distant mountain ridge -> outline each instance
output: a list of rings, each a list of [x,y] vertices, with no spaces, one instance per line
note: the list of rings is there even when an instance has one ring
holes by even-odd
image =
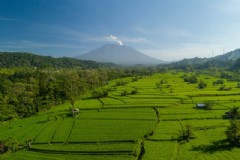
[[[157,64],[163,63],[164,61],[148,56],[142,53],[131,47],[123,45],[111,44],[106,44],[108,45],[101,46],[101,47],[86,53],[82,55],[76,56],[76,58],[84,60],[93,60],[99,62],[109,62],[117,64],[128,65],[133,65],[142,64],[146,65]]]
[[[188,66],[194,66],[195,69],[208,68],[211,66],[228,68],[235,69],[240,69],[240,48],[222,55],[219,55],[215,57],[209,58],[200,58],[184,59],[180,61],[175,62],[166,64],[167,63],[163,64],[164,61],[152,58],[141,53],[137,51],[130,47],[124,46],[114,45],[109,48],[115,47],[117,48],[119,47],[124,49],[127,48],[127,51],[132,51],[127,54],[124,53],[120,59],[123,58],[126,65],[139,64],[161,64],[158,66],[167,66],[174,69],[174,68],[178,69],[185,68]],[[21,52],[0,52],[0,67],[35,67],[44,68],[49,67],[60,68],[70,68],[74,67],[87,68],[112,67],[120,67],[112,63],[100,63],[90,60],[81,60],[67,57],[55,58],[48,56],[44,56]],[[149,60],[147,61],[143,61],[145,60],[139,61],[139,57],[144,58]],[[128,54],[137,55],[134,57],[128,56]],[[112,52],[105,52],[112,56],[113,56]],[[105,50],[109,51],[108,45],[106,45],[107,49]],[[118,58],[115,60],[118,60],[119,56],[115,56]],[[123,62],[121,61],[115,61],[118,62]],[[137,53],[132,52],[136,51]]]
[[[15,52],[0,52],[0,67],[5,67],[9,68],[10,67],[35,67],[44,68],[48,67],[59,68],[70,68],[74,67],[87,68],[98,68],[103,66],[106,67],[111,67],[116,66],[116,65],[108,63],[98,63],[94,61],[89,61],[76,59],[67,57],[55,58],[49,56],[45,56],[37,55],[31,53]]]
[[[240,57],[240,49],[236,49],[236,50],[228,52],[228,53],[221,55],[216,56],[211,58],[199,58],[197,57],[189,59],[185,59],[175,62],[165,65],[171,68],[185,68],[188,66],[193,66],[196,68],[207,68],[211,66],[220,67],[228,67],[230,68],[234,66],[236,62]]]
[[[221,60],[233,60],[234,61],[238,59],[239,57],[240,59],[240,49],[236,49],[236,50],[228,52],[228,53],[221,55],[217,55],[219,56],[214,57],[214,59]]]

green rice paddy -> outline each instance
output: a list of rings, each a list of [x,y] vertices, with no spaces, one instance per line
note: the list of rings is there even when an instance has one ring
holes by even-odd
[[[131,78],[124,78],[128,83],[123,86],[116,86],[117,80],[111,81],[106,88],[112,88],[107,98],[93,99],[89,97],[80,100],[75,103],[75,107],[80,109],[79,115],[73,118],[69,110],[71,104],[64,104],[45,112],[29,118],[12,120],[0,124],[0,139],[11,137],[19,141],[22,146],[26,146],[25,141],[29,139],[33,141],[31,148],[26,148],[22,147],[17,151],[8,155],[7,159],[31,160],[45,159],[49,160],[66,159],[77,159],[106,160],[111,159],[122,160],[135,159],[152,160],[159,159],[166,160],[170,159],[177,160],[201,160],[205,159],[214,160],[234,160],[240,157],[240,148],[230,148],[226,142],[225,130],[229,123],[227,119],[221,118],[231,107],[240,105],[240,88],[236,88],[237,82],[229,82],[225,79],[223,79],[226,86],[232,87],[231,91],[219,91],[219,86],[213,86],[213,82],[220,78],[216,76],[199,75],[199,79],[204,80],[207,84],[206,89],[199,89],[196,84],[189,84],[180,77],[185,73],[181,72],[170,72],[165,74],[158,74],[142,78],[132,83]],[[179,137],[183,129],[187,125],[191,125],[195,137],[187,143],[180,143]],[[196,108],[196,103],[203,103],[210,100],[216,102],[211,110],[205,110]],[[121,91],[131,91],[137,88],[138,94],[121,95]],[[161,88],[157,88],[156,83],[163,79],[167,80]]]

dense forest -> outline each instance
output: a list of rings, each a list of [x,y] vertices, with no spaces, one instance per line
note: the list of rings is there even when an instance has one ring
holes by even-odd
[[[109,67],[113,67],[117,65],[110,63],[98,63],[94,61],[82,60],[67,57],[55,58],[48,56],[42,56],[29,53],[13,52],[0,52],[0,67],[8,67],[6,68],[13,67],[30,67],[45,68],[49,67],[54,68],[68,68],[77,67],[87,69],[85,68],[90,68]]]
[[[105,85],[109,80],[124,77],[135,75],[150,75],[157,72],[155,67],[126,67],[128,68],[118,67],[112,64],[106,64],[89,61],[82,61],[69,58],[56,58],[32,55],[33,54],[6,53],[0,53],[0,62],[1,66],[0,73],[0,121],[16,118],[21,118],[28,117],[35,114],[40,111],[49,109],[54,106],[61,104],[69,100],[73,106],[74,102],[87,92],[94,91],[95,88]]]
[[[111,79],[113,79],[128,76],[133,74],[138,75],[149,75],[154,73],[154,70],[138,69],[107,69],[103,68],[99,69],[87,69],[83,70],[77,69],[47,70],[38,70],[26,68],[20,69],[1,69],[0,78],[0,121],[21,117],[19,118],[30,116],[42,110],[50,109],[53,106],[69,101],[74,105],[75,100],[79,99],[83,94],[89,91],[93,91],[97,87],[103,86],[105,84]]]

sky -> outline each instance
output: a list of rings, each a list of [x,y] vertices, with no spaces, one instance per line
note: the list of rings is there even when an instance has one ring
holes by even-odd
[[[60,57],[64,56],[71,57],[82,54],[106,44],[112,43],[130,46],[145,54],[165,61],[180,60],[185,58],[204,57],[210,57],[222,54],[240,48],[240,0],[0,0],[0,51],[13,51],[28,52],[56,57]]]

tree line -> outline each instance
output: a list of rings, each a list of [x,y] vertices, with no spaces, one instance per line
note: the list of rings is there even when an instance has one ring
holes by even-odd
[[[52,107],[66,102],[70,102],[74,106],[75,101],[79,99],[84,94],[87,92],[92,91],[108,83],[109,80],[119,78],[135,75],[150,75],[156,73],[156,70],[145,67],[110,68],[86,69],[65,69],[39,69],[27,67],[17,68],[0,69],[0,121],[9,120],[15,118],[23,118],[28,117],[37,113],[41,111],[50,109]]]
[[[73,68],[80,67],[78,68],[88,69],[93,68],[95,69],[101,67],[116,67],[117,65],[110,63],[100,63],[93,61],[85,60],[81,60],[67,57],[55,58],[48,56],[42,56],[29,53],[15,52],[0,52],[0,67],[8,68],[17,67],[30,67],[45,68],[49,67],[56,68]]]

